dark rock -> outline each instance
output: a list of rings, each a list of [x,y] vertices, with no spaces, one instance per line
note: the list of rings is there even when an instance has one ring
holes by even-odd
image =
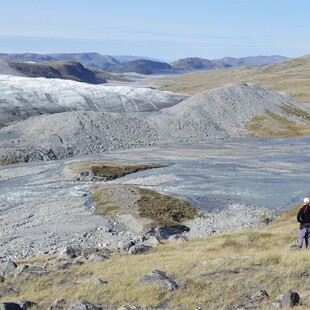
[[[156,236],[158,240],[166,240],[170,238],[171,236],[175,235],[179,235],[189,231],[190,230],[187,226],[183,225],[176,225],[176,226],[156,227],[156,228],[151,230],[145,234],[146,239],[148,239],[150,235],[151,236]]]
[[[23,309],[16,303],[6,302],[0,302],[0,310],[19,310]]]
[[[148,252],[152,249],[152,247],[147,245],[142,244],[138,244],[133,246],[128,250],[129,254],[133,255],[142,254]]]
[[[23,300],[21,301],[17,301],[16,303],[24,310],[30,309],[38,304],[32,301],[27,300]]]
[[[70,258],[75,258],[81,255],[82,253],[81,247],[77,246],[67,246],[65,250],[65,254]]]
[[[297,292],[289,291],[284,293],[281,302],[281,307],[284,308],[291,308],[295,306],[299,305],[300,301],[300,297],[298,293]]]
[[[4,297],[13,295],[18,293],[18,292],[11,288],[6,288],[8,289],[1,290],[0,293],[0,297]]]
[[[102,308],[95,305],[83,299],[82,299],[78,301],[70,306],[69,306],[68,310],[97,310],[102,309]]]
[[[153,283],[157,284],[156,285],[169,291],[171,291],[175,290],[179,288],[179,285],[171,278],[167,276],[165,272],[158,270],[154,270],[149,274],[143,277],[143,278],[141,281],[142,284]]]
[[[6,278],[14,275],[15,271],[15,270],[17,267],[16,263],[12,261],[8,261],[0,263],[0,276]]]

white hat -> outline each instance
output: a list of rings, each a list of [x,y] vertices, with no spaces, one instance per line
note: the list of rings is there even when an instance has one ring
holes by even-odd
[[[303,201],[305,205],[306,204],[309,204],[310,201],[308,197],[305,197]]]

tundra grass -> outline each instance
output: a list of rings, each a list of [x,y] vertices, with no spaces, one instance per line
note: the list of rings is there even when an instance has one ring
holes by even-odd
[[[30,279],[16,278],[0,283],[0,290],[11,285],[19,292],[17,296],[11,296],[10,300],[30,299],[38,302],[42,308],[46,308],[52,304],[55,299],[62,297],[67,300],[67,306],[83,297],[91,302],[104,305],[106,309],[116,309],[123,305],[137,305],[141,307],[150,307],[169,302],[169,309],[194,309],[199,306],[205,309],[218,309],[231,302],[248,290],[250,286],[258,285],[267,291],[272,300],[260,309],[271,309],[270,303],[280,294],[291,289],[300,294],[303,306],[298,309],[309,309],[308,301],[310,280],[309,273],[310,263],[309,254],[307,250],[293,251],[289,246],[294,243],[297,236],[298,224],[295,219],[298,206],[294,211],[288,212],[276,221],[261,229],[238,231],[215,235],[203,238],[192,239],[188,242],[176,242],[163,244],[150,253],[136,256],[122,256],[115,254],[108,260],[103,262],[87,262],[83,265],[53,271],[48,275]],[[140,283],[142,277],[155,269],[164,271],[179,283],[180,288],[172,292],[167,292],[151,284],[145,286]],[[92,277],[97,277],[108,282],[101,286],[93,286],[89,282]],[[49,256],[48,261],[52,271],[53,266]],[[38,263],[42,263],[41,257]]]

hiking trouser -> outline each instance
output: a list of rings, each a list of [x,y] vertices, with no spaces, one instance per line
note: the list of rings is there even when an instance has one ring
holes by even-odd
[[[303,244],[304,239],[305,240],[306,248],[309,249],[310,249],[310,225],[300,225],[298,233],[298,246],[301,248]]]

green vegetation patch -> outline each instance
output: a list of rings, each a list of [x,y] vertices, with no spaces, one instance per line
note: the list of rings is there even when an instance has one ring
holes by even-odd
[[[250,135],[256,137],[273,137],[277,138],[294,137],[298,137],[310,134],[310,126],[299,126],[283,117],[274,113],[269,111],[266,116],[258,116],[254,117],[251,121],[246,124],[246,128]],[[295,113],[294,115],[305,118],[307,113],[304,111],[300,110],[300,112],[297,107],[295,108],[290,108],[291,114]],[[302,112],[304,112],[304,116],[302,116]]]
[[[29,160],[29,156],[25,155],[27,156],[17,156],[13,157],[5,156],[0,157],[0,164],[5,165],[13,164],[17,163],[28,162]]]
[[[91,191],[93,199],[94,199],[95,203],[94,212],[96,215],[107,216],[113,216],[117,215],[119,211],[119,207],[115,204],[109,202],[108,196],[103,193],[98,189],[92,189]]]
[[[291,115],[296,116],[304,120],[309,121],[310,121],[310,113],[307,112],[296,106],[292,104],[287,104],[280,107],[287,115]]]
[[[154,221],[154,225],[159,226],[175,226],[181,223],[186,220],[193,219],[197,214],[196,208],[186,201],[162,194],[146,189],[139,188],[139,192],[142,197],[138,200],[139,212],[140,216],[152,219]]]

